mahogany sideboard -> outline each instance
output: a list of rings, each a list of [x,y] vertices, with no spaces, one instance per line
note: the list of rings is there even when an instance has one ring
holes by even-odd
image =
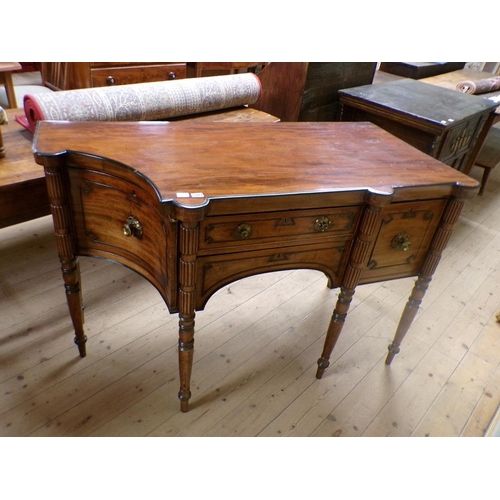
[[[418,275],[385,361],[390,364],[414,318],[466,199],[476,196],[480,183],[414,148],[371,123],[169,123],[39,122],[34,142],[35,161],[44,166],[65,288],[80,356],[86,355],[78,255],[107,258],[134,269],[155,286],[171,313],[179,313],[179,361],[181,410],[187,412],[193,359],[195,315],[219,288],[249,275],[307,267],[325,273],[330,288],[341,288],[315,374],[321,379],[343,326],[357,285]]]

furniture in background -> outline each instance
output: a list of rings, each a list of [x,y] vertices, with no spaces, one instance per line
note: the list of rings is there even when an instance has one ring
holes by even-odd
[[[67,298],[80,356],[86,356],[80,276],[77,257],[81,255],[107,258],[132,268],[155,285],[171,313],[179,313],[179,359],[181,411],[188,410],[193,359],[195,315],[218,289],[242,278],[261,273],[302,268],[323,271],[331,288],[341,287],[315,377],[321,378],[340,334],[357,285],[418,275],[385,362],[390,364],[414,318],[464,204],[477,193],[480,184],[369,123],[218,123],[102,122],[40,122],[34,145],[35,159],[45,170]]]
[[[193,77],[210,76],[224,74],[233,74],[239,71],[247,71],[267,64],[263,62],[187,62],[187,77]]]
[[[9,108],[17,108],[17,103],[15,91],[12,78],[12,73],[16,71],[20,71],[22,68],[21,64],[17,62],[0,62],[0,85],[3,85],[5,88],[8,105]]]
[[[465,66],[466,62],[381,62],[379,70],[407,78],[420,79],[461,69]]]
[[[479,136],[475,147],[472,156],[476,158],[474,165],[478,166],[484,169],[481,188],[479,194],[482,195],[492,169],[500,162],[500,143],[498,137],[498,131],[493,125],[500,121],[500,106],[498,106],[493,114],[491,114]],[[470,80],[475,81],[491,78],[493,73],[485,71],[479,71],[469,68],[465,68],[444,74],[423,79],[422,82],[453,90],[457,90],[457,85],[461,82]],[[487,99],[500,96],[500,92],[499,91],[477,95],[480,97]],[[498,62],[493,67],[498,67]],[[465,173],[469,173],[470,169]]]
[[[33,162],[32,149],[33,136],[15,120],[15,115],[21,113],[22,109],[6,109],[8,123],[2,126],[2,133],[5,150],[4,157],[0,157],[0,228],[48,215],[50,210],[43,170]]]
[[[42,80],[44,85],[53,90],[68,90],[117,85],[152,82],[186,78],[186,63],[166,62],[68,62],[43,62],[41,68]]]
[[[41,72],[44,85],[53,90],[66,90],[128,84],[154,82],[180,79],[190,77],[210,76],[221,74],[231,74],[246,69],[265,64],[253,62],[194,62],[190,63],[182,62],[48,62],[42,63]]]
[[[492,126],[487,135],[483,145],[475,161],[474,166],[480,167],[484,169],[484,173],[483,173],[479,195],[483,195],[490,174],[493,169],[500,164],[500,129]]]
[[[376,68],[376,63],[352,62],[270,62],[258,75],[262,85],[262,97],[252,107],[266,112],[278,117],[282,121],[336,121],[339,117],[338,91],[344,88],[353,87],[372,83]]]
[[[400,79],[392,82],[345,89],[340,91],[340,101],[342,105],[342,121],[371,121],[420,150],[467,174],[474,163],[480,147],[479,140],[484,127],[489,127],[497,105],[489,100],[410,79]]]

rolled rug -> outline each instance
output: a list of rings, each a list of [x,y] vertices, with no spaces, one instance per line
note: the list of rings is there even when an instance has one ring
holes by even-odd
[[[462,81],[457,84],[456,89],[464,93],[471,94],[481,94],[495,91],[500,89],[500,77],[494,77],[475,81]]]
[[[259,78],[253,72],[240,74],[125,85],[63,91],[30,95],[24,96],[24,106],[25,116],[15,117],[18,122],[33,133],[38,120],[71,121],[137,121],[162,120],[170,118],[236,107],[254,103],[259,99],[262,89]]]

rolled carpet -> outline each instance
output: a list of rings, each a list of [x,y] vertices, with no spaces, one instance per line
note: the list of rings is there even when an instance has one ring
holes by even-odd
[[[28,95],[24,96],[24,108],[25,116],[17,116],[16,120],[33,133],[38,120],[71,121],[137,121],[162,120],[170,118],[236,107],[254,103],[259,99],[262,90],[259,78],[253,73],[239,74],[125,85],[110,87],[101,87]]]
[[[500,77],[493,77],[491,78],[483,79],[475,81],[462,81],[457,84],[456,89],[464,93],[471,94],[481,94],[495,91],[500,89]]]

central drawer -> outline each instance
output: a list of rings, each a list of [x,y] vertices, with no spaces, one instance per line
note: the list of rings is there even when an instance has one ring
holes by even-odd
[[[313,269],[323,272],[328,278],[328,283],[330,288],[338,287],[352,246],[352,240],[337,239],[313,245],[297,245],[279,249],[251,250],[253,251],[202,256],[197,259],[196,298],[195,306],[198,310],[203,309],[206,302],[214,292],[226,285],[239,279],[258,274],[270,272],[297,269]]]
[[[356,229],[361,211],[360,206],[323,209],[288,211],[263,214],[254,214],[238,216],[231,216],[209,217],[200,223],[200,235],[199,248],[201,252],[208,253],[212,251],[223,252],[245,251],[254,248],[265,248],[269,245],[275,246],[287,246],[308,243],[320,242],[326,239],[347,238],[353,235]]]

